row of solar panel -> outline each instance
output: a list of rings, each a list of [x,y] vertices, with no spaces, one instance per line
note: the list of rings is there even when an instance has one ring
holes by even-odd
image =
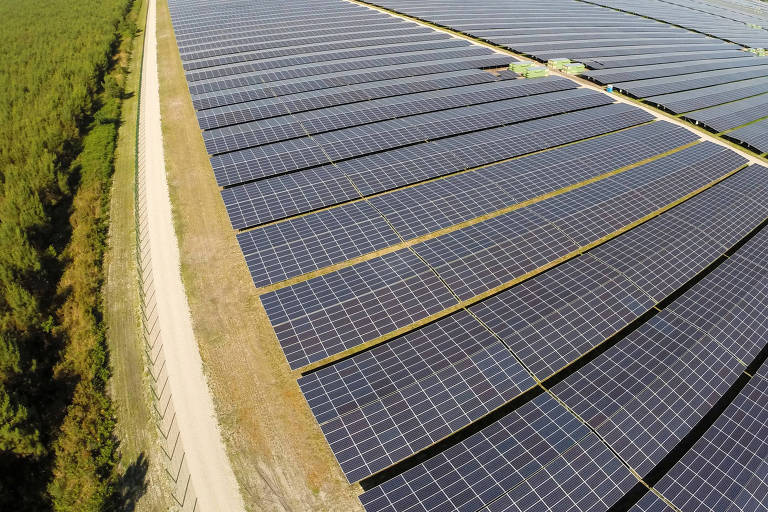
[[[391,24],[390,16],[370,10],[366,10],[358,12],[346,12],[343,18],[334,18],[330,17],[322,19],[315,17],[309,20],[303,19],[295,20],[288,16],[278,21],[265,21],[262,17],[256,25],[248,14],[243,14],[235,21],[229,15],[227,20],[216,23],[206,20],[203,25],[193,27],[188,23],[182,26],[177,27],[175,34],[180,53],[187,51],[189,47],[207,43],[225,44],[229,41],[255,35],[272,36],[276,39],[285,35],[286,31],[293,30],[311,32],[310,36],[331,34],[340,29],[352,29],[363,25]]]
[[[748,24],[758,24],[758,17],[754,11],[748,15],[739,15],[731,10],[722,9],[710,4],[686,1],[673,3],[657,0],[598,0],[594,3],[620,9],[688,28],[751,47],[764,47],[768,45],[768,31],[752,28]],[[768,26],[768,17],[764,17],[762,22]]]
[[[326,67],[333,67],[339,61],[344,61],[382,55],[395,55],[430,50],[466,48],[472,45],[468,41],[452,38],[445,34],[434,35],[428,34],[385,39],[371,39],[372,44],[368,46],[364,45],[365,41],[357,41],[359,46],[342,51],[303,53],[275,59],[266,59],[255,56],[259,59],[233,64],[229,64],[188,72],[187,79],[194,86],[198,82],[235,76],[267,70],[321,63]]]
[[[561,113],[610,104],[612,99],[600,93],[581,88],[542,95],[521,97],[431,112],[377,122],[369,125],[360,125],[283,141],[216,155],[210,159],[219,186],[228,186],[323,165],[337,165],[345,160],[354,159],[350,164],[338,166],[347,174],[353,174],[364,165],[361,156],[466,133],[503,126]],[[560,87],[549,81],[543,89],[556,90]]]
[[[417,93],[343,105],[287,115],[238,125],[206,130],[203,135],[209,154],[214,154],[238,150],[309,135],[313,136],[326,132],[387,120],[427,113],[544,93],[577,88],[576,84],[568,80],[554,77],[535,82],[515,81],[494,81],[484,84]],[[489,107],[502,109],[505,103],[495,103]],[[387,125],[376,125],[384,131]],[[540,100],[546,102],[546,96]]]
[[[615,135],[605,141],[597,140],[584,147],[585,153],[602,146],[602,152],[589,159],[574,145],[527,160],[492,166],[446,180],[427,183],[371,200],[380,215],[354,216],[368,232],[369,237],[358,237],[354,221],[341,223],[339,227],[349,231],[348,236],[335,227],[336,211],[330,211],[239,234],[238,238],[256,285],[269,284],[374,250],[390,245],[396,238],[388,224],[392,223],[403,238],[411,238],[464,221],[571,184],[596,176],[586,167],[567,168],[566,162],[550,171],[554,177],[546,179],[551,158],[579,164],[579,158],[569,158],[571,154],[596,163],[603,159],[630,160],[638,155],[653,155],[657,147],[670,148],[693,140],[689,133],[662,125],[634,133],[648,135],[648,145],[630,142],[629,136]],[[343,174],[323,168],[224,190],[223,195],[231,218],[236,226],[295,214],[385,191],[448,174],[626,128],[652,120],[647,113],[623,105],[611,105],[590,111],[577,112],[456,137],[401,150],[390,151],[367,162],[363,159],[351,160],[351,165],[361,160],[367,170]],[[476,178],[487,181],[520,185],[519,193],[480,196],[484,190],[462,192],[462,187]],[[442,205],[421,204],[420,194],[444,188],[450,202]],[[368,206],[355,203],[344,210],[359,213],[373,210]],[[516,172],[530,165],[532,169],[525,178],[515,179]],[[611,150],[614,142],[627,152],[618,158]],[[474,198],[479,207],[461,202],[468,196]],[[365,239],[378,241],[369,247]],[[316,232],[317,238],[310,237],[308,231]],[[306,233],[296,237],[293,231]],[[323,246],[314,252],[308,248]],[[499,190],[492,184],[491,193]],[[317,230],[327,223],[328,229]],[[382,212],[389,223],[383,223]]]
[[[596,506],[608,509],[637,482],[623,466],[622,461],[644,477],[696,424],[736,380],[764,346],[768,326],[768,301],[765,257],[753,258],[768,248],[768,236],[763,232],[674,302],[575,373],[463,441],[364,494],[361,498],[368,511],[477,510],[488,505],[490,510],[539,508],[588,510]],[[755,467],[733,471],[732,458],[706,458],[708,464],[718,470],[709,486],[731,491],[722,494],[696,495],[695,489],[674,481],[675,470],[669,475],[676,492],[668,497],[675,503],[691,505],[678,495],[700,496],[700,503],[709,505],[711,510],[724,510],[713,504],[726,504],[737,493],[757,504],[760,494],[749,495],[756,483],[748,478],[761,472]],[[581,471],[587,445],[593,465],[590,471]],[[749,444],[739,447],[748,458],[759,456]],[[719,253],[713,252],[694,273],[713,261]],[[750,435],[756,435],[766,427],[755,423]],[[574,411],[591,429],[576,419],[562,404]],[[706,481],[713,475],[699,472],[694,476]],[[724,288],[731,292],[721,302],[719,294]],[[750,425],[741,424],[736,430],[743,433]],[[741,478],[739,489],[730,487]],[[352,412],[345,412],[342,418],[354,416]],[[726,474],[731,482],[718,480]],[[600,478],[592,483],[595,470]],[[737,328],[748,323],[749,330]]]
[[[756,21],[754,14],[722,17],[720,8],[711,6],[702,10],[700,4],[674,5],[657,0],[630,2],[623,0],[603,0],[596,4],[662,20],[725,39],[717,43],[698,33],[592,5],[577,5],[572,2],[557,2],[557,16],[545,16],[546,11],[532,2],[517,3],[513,6],[489,0],[476,5],[453,2],[432,2],[416,5],[398,0],[383,0],[380,4],[426,20],[442,24],[544,60],[560,56],[583,60],[594,69],[585,75],[601,84],[614,84],[617,89],[676,113],[681,113],[718,106],[717,110],[696,112],[686,118],[718,132],[735,128],[768,116],[763,100],[750,97],[766,93],[764,79],[768,58],[756,57],[727,42],[733,39],[725,36],[737,33],[736,42],[754,44],[755,33],[764,33],[768,44],[768,31],[748,27],[744,17]],[[758,151],[761,146],[755,146],[764,136],[761,124],[744,132],[744,140],[739,133],[728,137]],[[561,16],[571,16],[571,25],[561,25]]]
[[[666,499],[683,510],[705,510],[709,511],[730,510],[764,510],[768,501],[768,484],[765,476],[768,471],[768,457],[764,456],[768,448],[768,366],[764,362],[755,375],[716,421],[683,457],[653,488]],[[656,495],[650,492],[644,495],[631,511],[636,512],[662,512],[668,510],[664,502]]]
[[[269,98],[204,110],[198,112],[198,120],[202,130],[209,130],[235,124],[249,122],[319,109],[351,104],[367,101],[466,86],[491,83],[496,79],[492,74],[476,69],[467,69],[458,71],[429,74],[397,79],[385,80],[284,95],[276,98]]]
[[[739,66],[732,72],[712,73],[686,65],[674,70],[674,80],[646,80],[659,73],[657,65],[650,71],[641,67],[637,70],[624,67],[617,70],[591,72],[589,76],[603,83],[616,82],[619,89],[675,113],[692,112],[684,117],[697,124],[701,124],[714,131],[721,132],[743,126],[768,116],[768,96],[759,96],[768,92],[764,76],[768,60],[762,58],[748,59],[758,66],[751,72],[747,67]],[[688,2],[685,6],[672,5],[658,0],[645,0],[641,2],[628,2],[624,0],[602,0],[597,3],[660,19],[755,48],[768,46],[768,31],[752,27],[758,19],[753,11],[749,15],[732,17],[723,13],[723,9],[710,7],[719,14],[701,11],[701,4]],[[768,126],[763,121],[727,134],[727,138],[744,145],[760,153],[768,151]]]
[[[644,314],[717,258],[767,217],[765,178],[767,169],[754,167],[740,173],[698,197],[587,254],[537,276],[465,311],[460,311],[442,320],[300,379],[300,385],[350,480],[365,477],[432,443],[512,399],[534,384],[527,370],[542,381]],[[702,331],[730,337],[743,336],[729,345],[734,357],[750,362],[762,346],[761,322],[747,326],[734,321],[734,315],[751,311],[766,304],[750,305],[744,302],[746,282],[735,286],[748,275],[740,265],[718,276],[726,281],[718,287],[712,284],[715,275],[667,310],[688,318]],[[720,232],[718,222],[727,215],[734,198],[747,207],[746,215]],[[691,236],[679,238],[685,231],[694,231],[695,243],[691,243]],[[582,383],[595,380],[580,372]],[[708,305],[703,311],[692,306],[704,302]],[[400,431],[405,437],[387,434]],[[647,240],[657,239],[650,248]]]
[[[346,260],[408,240],[539,197],[663,153],[697,139],[689,131],[660,121],[523,158],[481,168],[474,171],[404,189],[391,193],[290,220],[240,234],[238,238],[256,285],[269,284]]]
[[[712,143],[704,143],[574,190],[425,241],[404,249],[263,295],[262,301],[290,364],[295,368],[320,360],[408,325],[457,303],[455,296],[463,301],[524,276],[573,253],[736,169],[746,161],[734,153]],[[424,293],[425,300],[414,304],[407,299],[414,293]],[[349,322],[339,322],[343,316],[350,316]],[[426,300],[430,293],[436,300]]]
[[[463,70],[498,67],[509,64],[510,58],[494,53],[482,53],[478,56],[478,50],[472,50],[475,56],[460,56],[432,55],[433,59],[428,59],[425,55],[424,60],[430,60],[429,65],[416,61],[406,65],[384,65],[369,69],[370,61],[359,69],[346,72],[336,72],[322,73],[323,69],[314,70],[318,75],[295,79],[282,80],[261,85],[257,84],[250,87],[238,87],[230,90],[214,93],[194,95],[192,99],[193,106],[198,110],[202,110],[286,95],[352,85]]]

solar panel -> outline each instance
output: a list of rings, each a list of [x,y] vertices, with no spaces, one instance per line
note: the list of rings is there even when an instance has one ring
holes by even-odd
[[[534,386],[535,382],[500,342],[496,341],[469,356],[405,387],[400,387],[376,400],[321,424],[322,430],[347,479],[351,482],[364,478],[425,448],[469,424]]]
[[[758,66],[739,70],[723,70],[646,80],[639,80],[614,84],[615,88],[636,97],[641,98],[658,95],[708,87],[737,81],[764,77],[768,70],[768,66]]]
[[[198,111],[198,120],[201,128],[207,130],[233,124],[242,123],[318,109],[395,96],[493,82],[493,77],[489,73],[475,69],[468,69],[431,75],[402,78],[323,89],[264,99]]]
[[[491,50],[481,47],[472,46],[460,49],[429,50],[399,54],[378,58],[365,58],[347,59],[341,62],[316,64],[301,66],[291,66],[255,73],[246,73],[218,79],[196,81],[189,84],[189,90],[193,97],[207,93],[222,93],[228,89],[269,84],[283,80],[302,78],[334,73],[347,73],[363,69],[406,64],[412,64],[436,60],[457,59],[488,56],[494,54]]]
[[[765,455],[768,450],[768,379],[762,374],[752,378],[724,412],[684,456],[654,487],[666,498],[682,510],[722,511],[727,510],[765,510],[768,497],[768,460]],[[660,509],[653,506],[653,499],[646,494],[635,510],[654,511]]]
[[[431,270],[407,248],[398,251],[262,295],[261,299],[291,368],[296,368],[318,361],[427,317],[457,303],[456,299]],[[350,322],[338,321],[343,316],[355,319]]]
[[[188,85],[233,228],[247,230],[236,235],[256,286],[268,286],[318,269],[317,276],[260,295],[292,370],[346,356],[302,376],[299,384],[349,482],[377,473],[474,424],[469,431],[409,462],[410,468],[362,494],[365,510],[408,511],[606,510],[639,484],[631,469],[643,476],[654,468],[728,389],[764,345],[768,332],[768,252],[761,232],[727,258],[719,258],[768,217],[768,169],[750,166],[659,216],[584,253],[578,251],[743,166],[747,161],[718,145],[704,142],[606,178],[602,175],[696,141],[694,134],[655,119],[648,113],[554,77],[527,81],[508,71],[488,73],[478,69],[506,67],[511,57],[371,9],[335,0],[209,4],[172,0],[170,6]],[[765,61],[716,38],[588,3],[485,0],[481,2],[380,0],[382,4],[537,56],[593,59],[590,75],[618,83],[617,88],[681,112],[692,112],[714,125],[735,127],[768,115],[753,95],[764,93]],[[694,459],[669,470],[682,492],[662,479],[655,489],[682,509],[758,508],[767,498],[765,471],[745,456],[767,451],[730,424]],[[744,0],[723,2],[598,0],[734,41],[762,42],[742,27],[763,15]],[[583,367],[575,368],[551,391],[536,386],[630,325],[634,330]],[[404,248],[397,244],[554,192],[559,194]],[[463,310],[457,303],[519,278],[526,280]],[[646,323],[634,325],[687,282],[693,286]],[[660,510],[667,506],[656,494],[646,493],[636,507]],[[755,128],[732,136],[761,140]],[[597,181],[566,192],[560,189],[599,177]],[[741,408],[733,422],[749,416]]]
[[[683,45],[635,45],[615,47],[598,46],[591,48],[583,48],[569,49],[568,54],[572,60],[580,61],[594,58],[617,57],[628,59],[636,58],[641,59],[653,59],[655,55],[679,51],[684,51],[688,53],[702,53],[708,51],[721,51],[723,47],[734,48],[721,42],[711,42],[707,44]],[[540,59],[545,60],[562,56],[562,50],[543,50],[535,52],[535,56]],[[635,65],[642,65],[642,60]]]
[[[691,112],[685,115],[685,118],[708,127],[713,130],[719,132],[743,125],[764,117],[768,117],[768,93],[757,96],[702,110]]]
[[[330,73],[326,75],[318,75],[298,79],[284,80],[261,86],[252,86],[235,88],[227,91],[220,91],[195,95],[192,99],[193,107],[200,110],[268,98],[341,86],[348,86],[357,84],[455,71],[488,67],[498,67],[509,63],[509,58],[497,55],[460,58],[451,58],[433,61],[429,64],[417,63],[406,65],[385,66],[365,72]]]
[[[568,194],[558,196],[548,201],[535,204],[531,208],[538,215],[556,225],[580,245],[585,245],[610,233],[690,193],[746,163],[746,159],[714,143],[705,142],[643,165],[628,172],[611,177]]]
[[[568,54],[572,50],[582,48],[591,48],[603,44],[609,47],[628,46],[661,45],[667,46],[702,43],[708,43],[703,38],[697,41],[694,39],[695,35],[685,34],[676,34],[665,37],[654,36],[647,38],[642,38],[618,37],[614,39],[600,39],[592,38],[590,33],[590,39],[574,41],[572,40],[566,40],[551,42],[526,43],[520,44],[508,41],[504,38],[497,38],[499,43],[524,53],[534,53],[538,51],[545,51],[558,50],[562,53]]]
[[[399,236],[408,239],[523,201],[550,191],[659,153],[696,139],[690,132],[666,123],[654,123],[608,136],[605,141],[597,139],[500,165],[501,169],[486,167],[475,172],[429,183],[371,199],[371,203],[397,231]],[[248,264],[257,286],[271,283],[369,252],[372,248],[368,237],[362,236],[358,225],[369,225],[379,215],[369,207],[362,211],[358,207],[344,206],[344,210],[354,211],[355,215],[344,215],[345,222],[352,228],[345,230],[335,222],[320,220],[312,223],[312,242],[299,245],[284,251],[243,249]],[[279,202],[265,199],[257,203],[246,195],[249,188],[235,188],[222,191],[234,227],[248,226],[242,205],[262,204],[264,208],[280,206]],[[286,221],[270,228],[268,232],[281,246],[292,236],[280,234],[287,230],[291,233],[308,230],[293,225],[304,226],[314,217],[328,218],[328,211]],[[355,195],[351,185],[345,187],[342,180],[341,194],[347,194],[347,199]],[[239,235],[240,240],[250,240],[259,235],[258,231]],[[333,252],[329,247],[339,247],[343,250],[330,259],[326,256]],[[389,238],[390,244],[399,242],[399,238]],[[374,229],[372,233],[380,233],[382,229]],[[384,247],[377,244],[374,250]],[[260,246],[269,247],[265,241]],[[508,195],[505,190],[515,191]]]
[[[413,246],[414,250],[433,267],[460,298],[467,299],[521,276],[603,237],[735,169],[746,160],[713,143],[704,143],[658,160],[526,207],[432,239]],[[656,189],[662,183],[663,190]]]
[[[460,310],[454,314],[378,346],[308,374],[299,379],[299,384],[318,422],[322,423],[363,406],[436,373],[485,349],[497,342],[490,332],[465,311]]]
[[[323,31],[308,31],[301,35],[293,34],[288,34],[288,37],[275,37],[270,35],[240,38],[234,40],[234,44],[230,45],[221,44],[221,41],[190,46],[183,49],[182,56],[183,60],[193,60],[243,52],[258,51],[268,49],[316,43],[323,43],[339,40],[339,36],[336,30],[325,30]],[[431,32],[428,28],[404,24],[394,24],[386,30],[377,31],[375,35],[380,37],[391,36],[401,36],[419,33],[427,34]],[[354,39],[356,34],[363,38],[372,36],[372,32],[364,28],[360,28],[346,34],[347,38]],[[313,37],[313,33],[318,34]]]
[[[413,249],[444,279],[447,284],[461,299],[465,300],[531,272],[577,250],[578,246],[550,223],[530,213],[527,208],[510,212],[414,245]]]
[[[664,310],[580,370],[552,388],[555,395],[571,408],[585,421],[634,469],[642,476],[646,475],[694,426],[735,381],[746,367],[714,340],[691,324]]]
[[[584,64],[592,69],[609,69],[630,66],[661,64],[677,62],[684,62],[692,60],[699,60],[742,57],[748,58],[747,54],[741,50],[723,43],[713,50],[698,51],[692,51],[687,47],[682,48],[689,50],[676,52],[674,51],[651,54],[642,54],[635,56],[596,56],[583,59]]]
[[[346,128],[299,139],[294,139],[212,156],[211,163],[219,185],[226,186],[344,160],[368,154],[439,138],[490,128],[569,111],[608,104],[611,100],[604,95],[582,89],[577,89],[527,97],[517,98],[417,115],[408,118],[394,119],[371,124]]]
[[[580,442],[591,441],[589,430],[549,395],[543,394],[466,439],[409,470],[362,494],[360,498],[367,512],[390,512],[412,510],[476,510],[519,485]]]
[[[621,271],[651,296],[660,301],[701,271],[707,263],[722,254],[768,217],[768,205],[764,202],[768,197],[764,193],[753,200],[747,197],[745,191],[766,178],[766,174],[751,166],[658,217],[601,246],[589,251],[592,255],[610,264]]]
[[[568,143],[643,123],[654,119],[648,113],[624,104],[613,104],[493,129],[420,145],[416,148],[405,148],[351,161],[339,163],[339,167],[352,179],[364,195],[369,195],[458,171]]]
[[[610,105],[587,113],[577,112],[484,131],[478,134],[468,134],[420,145],[418,151],[408,148],[397,149],[385,153],[363,157],[334,166],[325,166],[233,187],[222,192],[232,224],[238,228],[252,226],[346,201],[359,196],[351,186],[350,181],[341,171],[356,173],[355,185],[367,195],[492,162],[627,127],[649,120],[651,116],[642,111],[621,105]],[[681,136],[670,137],[671,140],[684,140]]]
[[[637,162],[696,140],[695,136],[685,129],[663,122],[641,126],[526,157],[478,169],[474,171],[408,188],[370,199],[404,238],[411,238],[441,229],[494,211],[504,207],[523,202]]]
[[[648,512],[668,512],[676,510],[652,492],[646,492],[644,496],[634,505],[628,510],[631,512],[637,512],[641,511]]]
[[[563,368],[649,310],[655,304],[623,275],[590,256],[578,257],[473,306],[469,309],[497,334],[541,381]]]
[[[574,82],[554,77],[544,81],[527,82],[517,81],[513,82],[505,81],[448,89],[444,91],[412,94],[326,108],[205,131],[203,135],[209,154],[232,151],[249,147],[376,122],[420,114],[526,96],[530,95],[576,88]]]
[[[506,494],[483,509],[484,512],[518,512],[540,510],[566,510],[581,511],[609,509],[613,505],[636,483],[636,479],[621,462],[595,435],[590,433],[584,440]]]
[[[224,41],[230,39],[239,39],[248,34],[259,35],[271,35],[284,33],[286,26],[294,27],[298,30],[309,30],[320,31],[325,34],[337,33],[339,27],[345,27],[368,23],[373,24],[385,22],[390,25],[398,23],[382,13],[366,10],[361,10],[354,12],[345,9],[345,17],[341,19],[331,17],[325,18],[314,17],[310,20],[302,18],[295,19],[288,13],[284,12],[281,17],[281,21],[267,20],[253,12],[242,12],[235,18],[230,15],[213,23],[216,17],[209,16],[193,18],[198,24],[188,21],[184,23],[177,21],[174,30],[178,46],[183,49],[191,45],[209,42]],[[261,20],[256,27],[253,22],[254,18]],[[175,12],[174,17],[178,20]]]
[[[204,43],[213,43],[224,44],[229,40],[236,40],[251,36],[279,35],[285,32],[285,23],[262,23],[257,28],[244,16],[241,20],[233,23],[222,22],[222,28],[214,28],[210,22],[203,28],[197,28],[191,32],[182,28],[178,28],[175,32],[177,43],[181,51],[185,51],[189,46]],[[371,12],[370,14],[362,13],[356,14],[347,12],[343,19],[314,19],[310,21],[299,21],[289,22],[289,26],[304,32],[311,30],[317,33],[324,34],[338,33],[340,29],[349,30],[364,23],[367,26],[383,25],[391,27],[397,25],[399,21],[393,21],[391,17],[378,13]],[[184,70],[189,69],[189,63],[185,63]],[[339,41],[340,45],[346,41]]]
[[[761,254],[768,249],[768,233],[761,232],[713,272],[669,306],[668,310],[684,318],[721,343],[745,364],[749,364],[763,347],[768,336],[768,283],[765,276],[766,268],[759,259],[755,262],[754,253]]]
[[[236,230],[261,224],[321,208],[325,206],[341,203],[360,197],[350,180],[337,171],[334,166],[326,166],[297,173],[285,175],[240,186],[223,189],[221,193],[232,225]]]
[[[759,153],[763,153],[768,152],[768,118],[735,130],[725,135],[725,138],[744,144],[754,149]]]
[[[745,24],[744,18],[727,9],[721,9],[705,2],[679,2],[671,3],[660,1],[651,1],[645,0],[641,2],[631,1],[602,0],[595,3],[611,7],[618,8],[696,30],[705,33],[743,44],[750,39],[750,32],[755,32]]]
[[[466,41],[447,37],[436,37],[432,34],[416,35],[400,37],[392,41],[377,39],[385,44],[366,46],[364,39],[356,48],[337,51],[315,52],[311,53],[293,48],[293,52],[285,56],[270,58],[266,57],[255,60],[229,62],[192,71],[185,73],[190,87],[199,82],[289,67],[322,63],[326,66],[336,67],[339,62],[382,55],[396,55],[435,50],[467,48],[472,45]],[[244,56],[238,52],[237,56]]]
[[[285,222],[238,234],[237,238],[256,286],[262,286],[270,284],[397,244],[402,241],[379,213],[366,202],[355,202],[333,210],[324,211],[312,216],[303,216]]]
[[[768,78],[758,78],[700,89],[645,98],[647,102],[659,105],[675,113],[681,113],[713,106],[768,92]]]
[[[301,51],[296,49],[311,43],[319,45],[345,40],[361,40],[379,37],[407,36],[417,34],[428,35],[429,31],[401,22],[387,20],[382,23],[382,19],[363,18],[353,16],[347,21],[353,25],[345,28],[340,27],[318,26],[307,26],[308,21],[289,23],[283,27],[283,32],[275,34],[274,30],[254,31],[253,26],[247,27],[229,25],[230,33],[210,36],[187,40],[180,48],[183,62],[193,62],[197,60],[224,57],[238,53],[249,53],[263,51],[291,49],[295,52]],[[360,26],[369,21],[375,32],[366,30]],[[227,24],[222,23],[222,26],[226,28]]]
[[[458,40],[450,41],[450,35],[437,33],[418,33],[410,35],[379,37],[369,37],[362,39],[354,39],[309,45],[303,44],[295,46],[247,52],[242,52],[205,59],[189,60],[183,64],[187,80],[192,81],[207,78],[214,78],[237,73],[280,67],[280,62],[320,62],[337,58],[354,57],[412,50],[466,46],[469,42]],[[365,25],[372,30],[379,28],[374,24]],[[263,59],[274,59],[264,63]]]
[[[613,83],[681,75],[700,72],[757,66],[768,64],[768,58],[740,58],[730,59],[714,59],[702,61],[687,62],[684,66],[678,63],[662,64],[650,66],[642,66],[591,71],[585,75],[599,83]]]

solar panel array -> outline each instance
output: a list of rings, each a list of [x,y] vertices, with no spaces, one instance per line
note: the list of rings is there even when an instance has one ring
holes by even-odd
[[[551,58],[564,57],[583,62],[591,69],[584,76],[600,84],[612,84],[615,89],[677,114],[694,111],[687,118],[716,132],[731,130],[768,116],[762,104],[768,100],[765,78],[768,73],[768,57],[756,57],[745,48],[768,48],[768,11],[757,1],[677,0],[599,0],[587,2],[560,0],[544,4],[530,0],[511,3],[495,0],[468,3],[457,0],[433,0],[417,3],[406,0],[379,0],[376,4],[483,39],[544,61]],[[765,152],[764,145],[755,145],[765,134],[764,125],[759,124],[743,135],[727,133],[728,138],[758,152]]]
[[[759,363],[768,339],[767,249],[768,171],[719,144],[701,141],[694,133],[565,78],[523,79],[505,69],[512,57],[446,33],[344,0],[234,2],[172,0],[169,4],[183,66],[215,178],[259,296],[290,368],[303,371],[297,382],[348,482],[368,479],[360,501],[367,511],[601,510],[631,498],[637,510],[765,504],[765,475],[754,456],[763,453],[765,421],[760,372],[649,492],[637,494],[638,486],[690,438]],[[682,28],[583,2],[481,2],[385,0],[382,4],[541,58],[579,55],[595,70],[592,79],[612,77],[664,107],[716,129],[758,119],[768,64],[733,44]],[[728,40],[751,14],[749,1],[709,3],[677,0],[657,13],[703,33],[712,19],[727,19],[716,36]],[[760,143],[759,121],[728,133]],[[691,76],[707,84],[688,92]],[[723,435],[748,430],[724,444]]]

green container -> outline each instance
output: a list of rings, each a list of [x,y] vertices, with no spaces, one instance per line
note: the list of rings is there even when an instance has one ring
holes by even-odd
[[[570,58],[554,58],[547,61],[547,67],[554,69],[559,70],[566,64],[570,63]]]
[[[524,73],[524,78],[535,78],[544,77],[548,76],[549,72],[547,68],[543,66],[529,66]]]
[[[531,62],[513,62],[509,64],[509,70],[521,74],[525,72],[527,68],[528,68],[534,64]]]
[[[586,71],[585,65],[582,63],[569,63],[562,66],[562,71],[567,74],[576,75],[582,73]]]

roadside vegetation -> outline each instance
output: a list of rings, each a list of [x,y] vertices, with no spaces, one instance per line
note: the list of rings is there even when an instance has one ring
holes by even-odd
[[[0,3],[0,227],[0,510],[98,511],[118,508],[124,493],[120,485],[114,407],[107,391],[110,367],[102,314],[103,259],[108,222],[109,190],[127,70],[122,65],[138,31],[134,0],[81,0],[77,2],[58,0],[7,0]]]

